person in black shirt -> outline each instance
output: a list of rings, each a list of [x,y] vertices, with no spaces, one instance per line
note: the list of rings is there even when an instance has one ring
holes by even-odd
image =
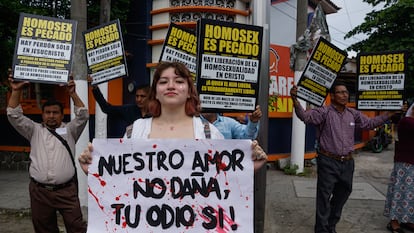
[[[108,127],[108,133],[107,138],[120,138],[124,136],[126,126],[131,125],[136,119],[144,117],[146,113],[145,107],[150,87],[148,85],[138,86],[135,92],[135,104],[118,105],[118,106],[110,104],[106,101],[97,85],[92,85],[92,92],[94,96],[96,101],[99,105],[102,111],[108,115],[109,121],[115,121],[117,122],[115,127]]]

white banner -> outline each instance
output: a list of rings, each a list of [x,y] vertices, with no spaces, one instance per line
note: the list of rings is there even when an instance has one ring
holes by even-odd
[[[212,140],[144,139],[140,140],[106,139],[93,139],[93,163],[89,166],[88,185],[88,233],[119,232],[253,232],[254,218],[253,162],[251,158],[251,140]]]

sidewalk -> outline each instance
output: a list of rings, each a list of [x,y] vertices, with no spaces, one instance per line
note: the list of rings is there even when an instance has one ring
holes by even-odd
[[[344,208],[341,220],[337,227],[338,233],[359,233],[363,232],[370,233],[387,233],[386,225],[388,221],[383,215],[383,209],[389,175],[393,165],[393,145],[389,145],[391,147],[379,154],[362,151],[355,154],[355,158],[356,168],[354,178],[354,190],[350,198]],[[282,171],[276,170],[273,166],[267,170],[267,186],[265,224],[265,233],[309,233],[313,232],[315,205],[316,181],[316,177],[304,177],[285,175]],[[0,170],[0,210],[8,209],[17,210],[30,208],[30,204],[28,192],[28,186],[29,180],[27,171],[5,171]]]
[[[384,202],[387,190],[389,176],[393,166],[393,154],[394,148],[391,144],[389,148],[380,153],[373,153],[365,151],[361,151],[354,154],[355,160],[354,187],[350,198],[344,207],[341,220],[336,229],[338,233],[383,233],[390,232],[385,228],[389,220],[383,216]],[[267,173],[267,184],[265,230],[266,233],[309,233],[313,232],[315,216],[316,177],[311,178],[285,175],[282,171],[278,171],[274,169],[269,169]]]

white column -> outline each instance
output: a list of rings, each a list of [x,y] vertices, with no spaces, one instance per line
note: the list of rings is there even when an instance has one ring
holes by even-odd
[[[95,101],[95,138],[107,138],[107,114],[103,113],[99,105]],[[106,81],[98,86],[103,95],[106,100],[108,99],[108,85]]]
[[[81,206],[87,206],[87,181],[86,176],[82,170],[78,161],[78,157],[81,152],[86,148],[89,141],[89,121],[86,126],[76,144],[75,153],[74,158],[75,156],[75,163],[77,168],[77,172],[79,185],[78,184],[79,190],[79,197]],[[86,80],[75,79],[76,87],[76,91],[83,103],[87,106],[88,104],[88,84]],[[74,114],[74,109],[73,102],[71,99],[71,119],[74,119],[75,115]]]
[[[298,165],[298,168],[297,173],[302,173],[304,168],[304,160],[305,146],[305,142],[306,128],[304,123],[296,116],[295,111],[293,111],[292,118],[292,129],[291,152],[291,156],[290,165]],[[304,71],[295,71],[295,84],[297,84],[300,77],[303,72]],[[306,102],[302,100],[298,99],[300,105],[305,107],[306,103]]]

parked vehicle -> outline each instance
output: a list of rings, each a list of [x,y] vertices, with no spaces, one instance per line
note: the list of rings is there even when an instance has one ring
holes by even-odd
[[[381,152],[388,147],[388,145],[392,143],[393,139],[391,132],[391,123],[385,123],[385,124],[374,129],[376,132],[375,136],[369,141],[369,146],[370,144],[371,150],[375,153],[379,153]]]

